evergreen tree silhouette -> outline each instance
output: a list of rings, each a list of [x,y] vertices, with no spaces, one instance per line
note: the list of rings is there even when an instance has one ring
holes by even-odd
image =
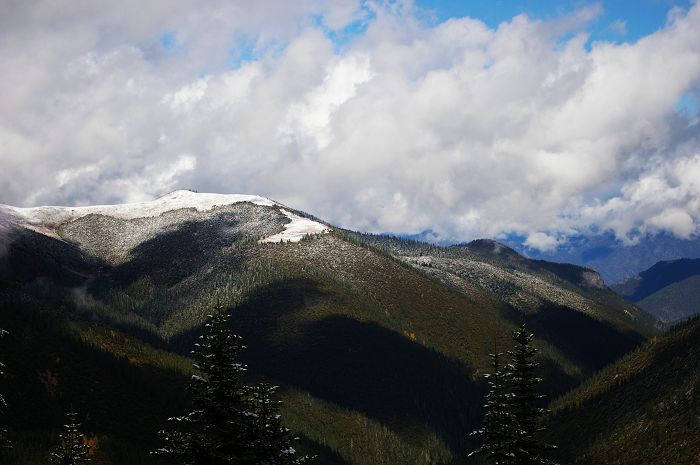
[[[64,431],[59,437],[59,442],[51,451],[49,456],[51,465],[78,465],[86,463],[91,460],[88,455],[90,447],[85,442],[85,436],[79,430],[80,425],[77,421],[77,413],[72,410],[67,414],[67,423],[64,427]]]
[[[543,425],[543,417],[548,413],[547,409],[537,406],[545,396],[537,393],[537,386],[543,381],[534,374],[538,364],[533,360],[538,350],[531,345],[534,335],[528,331],[526,326],[523,322],[512,334],[514,345],[513,351],[507,351],[511,361],[505,367],[506,378],[510,388],[510,395],[509,410],[512,417],[512,441],[511,452],[515,459],[513,463],[517,465],[551,465],[555,463],[541,455],[544,452],[555,447],[537,439],[537,434],[545,429]]]
[[[506,389],[506,376],[503,370],[502,360],[505,354],[498,352],[496,341],[494,339],[494,352],[490,353],[492,372],[484,375],[488,382],[490,389],[485,399],[485,406],[484,427],[473,432],[472,435],[479,437],[483,440],[483,445],[468,455],[482,455],[496,465],[509,465],[514,463],[514,456],[512,452],[513,440],[513,416],[511,412],[510,396]]]
[[[472,433],[482,439],[482,445],[468,456],[481,455],[495,465],[556,465],[541,454],[556,447],[537,439],[538,433],[544,430],[543,420],[548,411],[538,405],[545,396],[537,394],[537,386],[543,381],[534,374],[538,364],[533,360],[538,350],[532,346],[533,334],[529,332],[523,322],[512,334],[514,348],[506,353],[510,358],[509,363],[502,365],[503,353],[499,353],[494,341],[494,353],[490,354],[493,372],[485,375],[490,388],[485,400],[485,408],[484,427]]]
[[[194,367],[200,373],[192,376],[188,390],[191,394],[194,409],[185,415],[169,418],[174,428],[158,432],[165,443],[155,454],[171,456],[188,465],[247,464],[252,462],[252,454],[246,442],[249,419],[244,415],[246,392],[240,380],[247,367],[238,362],[239,351],[243,348],[240,337],[232,333],[227,325],[228,315],[217,307],[219,313],[208,316],[208,321],[205,326],[206,331],[198,340],[192,353],[195,361]]]
[[[249,414],[251,418],[251,446],[254,452],[255,463],[261,465],[300,465],[306,463],[310,460],[308,456],[297,457],[293,444],[296,440],[289,430],[281,424],[279,410],[280,401],[274,399],[278,387],[262,382],[249,389],[250,396],[249,401],[251,409]]]
[[[297,458],[291,444],[293,438],[287,430],[281,426],[277,409],[278,403],[272,399],[275,389],[265,383],[252,388],[242,383],[242,376],[248,368],[237,360],[243,347],[241,337],[233,333],[228,327],[228,315],[219,307],[215,315],[209,315],[205,334],[200,336],[193,353],[197,375],[193,375],[188,389],[192,396],[193,410],[185,415],[168,419],[174,427],[158,432],[165,444],[154,453],[171,457],[186,465],[273,465],[300,464],[306,461],[306,457]]]

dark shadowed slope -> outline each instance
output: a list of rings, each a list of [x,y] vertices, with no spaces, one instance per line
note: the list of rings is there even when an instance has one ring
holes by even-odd
[[[560,456],[562,463],[600,465],[693,464],[700,462],[700,356],[700,319],[696,318],[674,328],[666,335],[654,338],[651,342],[601,371],[572,392],[555,402],[550,438],[561,445]]]

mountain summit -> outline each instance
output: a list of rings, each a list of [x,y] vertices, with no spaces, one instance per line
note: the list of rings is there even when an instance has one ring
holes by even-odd
[[[46,206],[30,208],[19,208],[0,204],[0,217],[4,220],[49,236],[60,238],[59,230],[68,223],[93,215],[97,215],[122,220],[133,220],[162,217],[166,213],[180,210],[191,211],[192,215],[181,215],[174,221],[155,222],[153,233],[160,232],[158,226],[162,228],[171,227],[195,217],[194,212],[207,213],[229,209],[234,209],[237,204],[250,204],[262,207],[283,207],[284,206],[270,199],[256,195],[199,193],[188,190],[176,190],[151,201],[124,204],[72,207]],[[315,221],[303,217],[282,208],[278,208],[280,212],[289,219],[283,231],[260,240],[267,242],[297,242],[306,235],[327,233],[329,228]]]

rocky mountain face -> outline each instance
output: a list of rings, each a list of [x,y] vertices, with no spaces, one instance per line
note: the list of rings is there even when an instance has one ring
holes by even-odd
[[[659,262],[647,270],[613,287],[614,290],[667,325],[671,325],[700,313],[700,259],[679,259],[677,260]]]
[[[273,201],[255,196],[226,196],[177,191],[152,202],[115,206],[22,209],[0,206],[3,251],[0,255],[0,326],[10,329],[8,371],[15,371],[8,401],[12,405],[29,407],[10,410],[10,421],[21,431],[27,444],[42,444],[48,432],[36,415],[59,427],[64,410],[73,405],[90,415],[85,425],[103,440],[104,463],[155,463],[147,453],[159,423],[187,406],[180,389],[191,371],[187,357],[208,313],[217,305],[231,312],[234,329],[244,337],[251,379],[263,378],[282,386],[285,422],[305,438],[301,447],[321,455],[325,463],[425,464],[460,463],[474,445],[469,433],[482,421],[483,372],[488,369],[488,354],[494,344],[507,345],[510,331],[524,320],[536,334],[547,395],[553,398],[576,386],[592,374],[655,335],[654,319],[607,288],[598,274],[591,269],[527,259],[500,243],[483,240],[460,246],[445,247],[342,230]]]

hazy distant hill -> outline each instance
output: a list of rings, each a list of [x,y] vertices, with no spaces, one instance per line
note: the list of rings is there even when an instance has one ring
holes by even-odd
[[[647,311],[666,324],[671,324],[700,313],[700,259],[681,259],[677,260],[660,262],[640,274],[613,287],[614,290]]]
[[[514,239],[506,242],[512,246],[531,257],[550,261],[571,263],[592,268],[599,272],[607,284],[616,283],[633,276],[649,268],[659,261],[686,258],[700,258],[700,238],[681,239],[669,234],[662,233],[643,237],[634,245],[626,245],[619,241],[609,234],[590,237],[573,237],[567,244],[551,251],[541,252],[523,247],[523,241]]]
[[[655,332],[653,319],[605,287],[599,275],[590,269],[526,259],[502,244],[483,240],[452,248],[340,230],[298,211],[257,196],[224,196],[177,191],[157,200],[137,205],[25,209],[0,206],[6,252],[0,258],[0,326],[10,330],[6,363],[11,377],[4,381],[10,407],[9,420],[19,434],[16,463],[36,463],[53,430],[61,426],[63,413],[72,405],[85,414],[84,425],[100,442],[103,463],[134,464],[156,463],[146,452],[154,446],[154,432],[164,420],[187,407],[181,389],[190,371],[187,357],[206,315],[217,303],[231,311],[234,329],[244,337],[251,378],[263,377],[283,387],[285,422],[305,438],[305,448],[322,455],[323,463],[374,464],[461,463],[474,444],[468,434],[482,422],[483,376],[494,339],[505,345],[510,330],[525,319],[536,334],[549,396],[561,394],[647,339]]]

